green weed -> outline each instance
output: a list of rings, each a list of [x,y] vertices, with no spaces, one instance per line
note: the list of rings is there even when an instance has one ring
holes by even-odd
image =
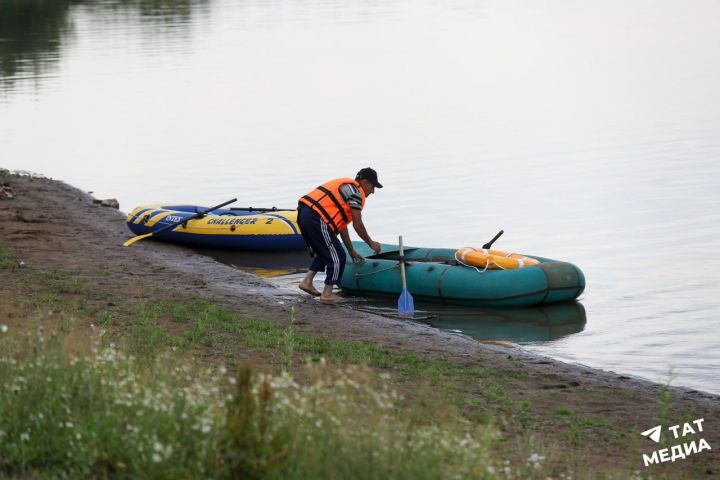
[[[17,266],[17,261],[13,257],[12,253],[9,249],[4,247],[0,247],[0,269],[12,269],[14,270]]]
[[[98,326],[110,329],[113,327],[116,317],[116,315],[112,312],[105,311],[97,318],[97,322]]]
[[[564,417],[568,417],[573,416],[574,412],[571,408],[567,407],[556,407],[552,412],[553,415],[558,416]]]
[[[294,305],[291,309],[291,316],[290,323],[284,332],[283,345],[283,351],[285,358],[285,367],[288,371],[292,371],[293,361],[293,357],[296,345],[296,331],[294,323],[295,323],[295,312]]]
[[[54,280],[53,284],[53,288],[56,293],[65,294],[80,294],[86,291],[88,284],[88,280],[75,276],[62,276],[62,277]]]
[[[170,343],[169,337],[163,327],[159,324],[157,320],[160,310],[158,306],[153,306],[143,303],[133,313],[133,318],[130,324],[125,327],[125,332],[127,337],[129,352],[143,360],[153,362],[166,346],[167,347]]]

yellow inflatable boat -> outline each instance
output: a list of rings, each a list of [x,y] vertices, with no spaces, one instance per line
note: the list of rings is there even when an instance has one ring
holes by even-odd
[[[307,248],[297,224],[297,211],[270,208],[217,209],[208,213],[201,218],[193,218],[198,213],[208,209],[192,205],[149,205],[136,207],[127,217],[127,225],[134,234],[140,235],[157,231],[163,227],[174,223],[181,222],[178,226],[161,232],[155,236],[159,239],[193,246],[266,251],[279,251]]]

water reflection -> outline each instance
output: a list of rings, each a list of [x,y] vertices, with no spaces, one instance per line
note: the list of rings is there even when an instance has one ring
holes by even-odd
[[[508,341],[516,343],[523,343],[544,342],[558,339],[583,331],[586,324],[586,314],[584,306],[576,301],[559,304],[520,309],[454,309],[450,307],[445,307],[437,311],[437,318],[429,320],[430,324],[443,330],[460,332],[481,340]]]
[[[198,8],[207,4],[209,0],[116,0],[114,1],[90,1],[85,3],[99,7],[107,11],[124,12],[135,10],[145,19],[155,20],[160,23],[186,24],[192,17]]]
[[[526,308],[512,309],[462,307],[415,302],[415,316],[417,320],[443,330],[467,335],[482,341],[494,341],[524,344],[553,341],[583,331],[587,320],[584,306],[577,302],[570,302]],[[397,302],[386,298],[358,298],[354,304],[360,310],[391,316],[395,315]]]
[[[53,74],[70,42],[74,39],[78,19],[76,13],[86,11],[90,13],[107,28],[107,23],[120,22],[132,29],[137,23],[152,26],[153,41],[164,41],[168,35],[174,36],[181,32],[189,33],[192,20],[196,13],[207,10],[210,0],[37,0],[32,2],[24,0],[2,0],[0,4],[0,91],[7,93],[20,81],[26,80],[38,87],[43,79]]]
[[[72,23],[69,18],[70,6],[81,2],[77,0],[53,0],[29,2],[22,0],[0,1],[0,86],[11,82],[17,77],[35,77],[45,75],[57,62],[62,43],[72,30]]]
[[[305,250],[285,252],[253,252],[232,250],[193,248],[196,252],[210,257],[224,264],[267,278],[306,272],[310,261],[309,253]]]

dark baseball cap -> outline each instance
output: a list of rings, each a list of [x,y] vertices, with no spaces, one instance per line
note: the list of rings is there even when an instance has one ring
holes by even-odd
[[[362,169],[357,173],[356,178],[359,179],[365,179],[369,181],[377,188],[383,188],[382,184],[379,183],[376,171],[369,167],[367,167]]]

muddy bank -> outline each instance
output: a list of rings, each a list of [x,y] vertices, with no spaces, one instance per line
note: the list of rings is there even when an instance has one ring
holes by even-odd
[[[37,266],[74,271],[128,299],[151,292],[156,296],[198,295],[249,316],[263,316],[283,325],[289,323],[291,306],[295,307],[296,324],[302,331],[323,333],[334,339],[370,341],[386,348],[442,357],[464,366],[472,365],[507,372],[510,396],[529,400],[533,414],[542,415],[561,405],[570,405],[579,414],[604,420],[638,433],[637,438],[621,439],[603,447],[603,457],[634,461],[642,470],[642,458],[628,459],[622,449],[631,443],[645,445],[650,453],[655,445],[638,435],[657,424],[661,386],[644,380],[560,362],[530,354],[518,348],[478,343],[469,337],[443,332],[427,326],[357,311],[340,306],[327,306],[256,276],[229,267],[182,247],[144,240],[128,248],[122,247],[123,241],[132,236],[124,222],[126,216],[117,210],[96,204],[90,196],[70,186],[54,180],[11,176],[0,179],[13,196],[0,199],[0,246],[11,249],[17,258]],[[712,476],[717,472],[720,429],[720,396],[674,386],[671,390],[670,425],[684,422],[688,415],[705,419],[705,438],[713,449],[695,457],[692,462]],[[6,282],[2,282],[1,289],[12,288]],[[511,375],[519,371],[526,372],[523,376]]]

